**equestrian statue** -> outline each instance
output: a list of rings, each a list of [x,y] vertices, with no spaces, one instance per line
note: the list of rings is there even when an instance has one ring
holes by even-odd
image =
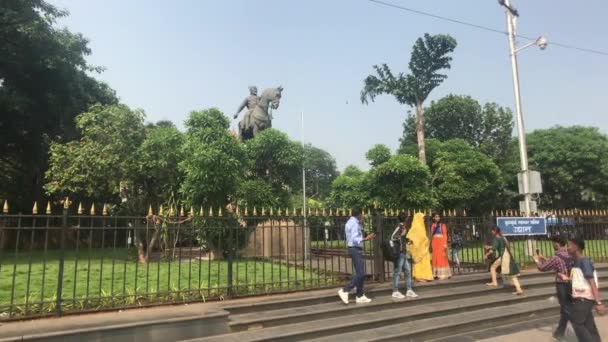
[[[245,115],[238,125],[239,129],[239,135],[242,141],[245,141],[254,138],[259,132],[272,127],[272,110],[278,109],[283,89],[281,86],[264,90],[260,96],[257,95],[257,86],[249,86],[250,95],[244,99],[233,118],[236,120],[243,109],[247,108]]]

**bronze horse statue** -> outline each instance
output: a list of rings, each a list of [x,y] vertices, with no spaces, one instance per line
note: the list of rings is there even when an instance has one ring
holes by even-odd
[[[265,89],[255,102],[255,92],[247,99],[243,103],[234,118],[238,117],[238,113],[246,106],[250,108],[248,111],[239,123],[239,135],[242,141],[254,138],[259,132],[272,127],[272,110],[278,109],[283,89],[280,85],[280,87]],[[254,104],[252,108],[246,104],[247,102],[253,100]],[[257,89],[253,88],[257,92]]]

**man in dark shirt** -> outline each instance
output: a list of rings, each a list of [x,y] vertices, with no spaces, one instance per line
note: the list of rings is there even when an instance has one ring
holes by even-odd
[[[555,251],[555,255],[549,259],[539,254],[533,258],[538,268],[542,272],[555,272],[556,291],[558,300],[560,305],[560,319],[557,327],[553,334],[554,339],[559,340],[564,338],[565,333],[570,316],[572,299],[571,294],[572,290],[569,282],[563,279],[559,274],[569,274],[572,261],[572,257],[568,253],[566,246],[568,241],[560,236],[554,236],[551,240]]]

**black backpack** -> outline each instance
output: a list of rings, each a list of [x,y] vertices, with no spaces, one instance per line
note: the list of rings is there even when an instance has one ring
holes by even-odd
[[[391,236],[390,239],[383,241],[382,246],[381,244],[383,254],[385,261],[389,261],[394,262],[398,259],[401,252],[401,243],[400,239],[394,239],[395,234],[399,231],[401,227],[397,227]]]

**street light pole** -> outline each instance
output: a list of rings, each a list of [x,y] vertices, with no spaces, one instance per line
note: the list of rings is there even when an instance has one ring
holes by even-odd
[[[524,197],[524,207],[526,216],[531,216],[531,203],[530,184],[528,162],[527,147],[524,122],[522,113],[517,58],[517,51],[515,41],[515,20],[517,12],[510,7],[510,0],[504,0],[503,4],[506,13],[508,37],[509,43],[512,71],[513,84],[515,99],[516,115],[516,119],[518,131],[519,144],[520,160]]]

